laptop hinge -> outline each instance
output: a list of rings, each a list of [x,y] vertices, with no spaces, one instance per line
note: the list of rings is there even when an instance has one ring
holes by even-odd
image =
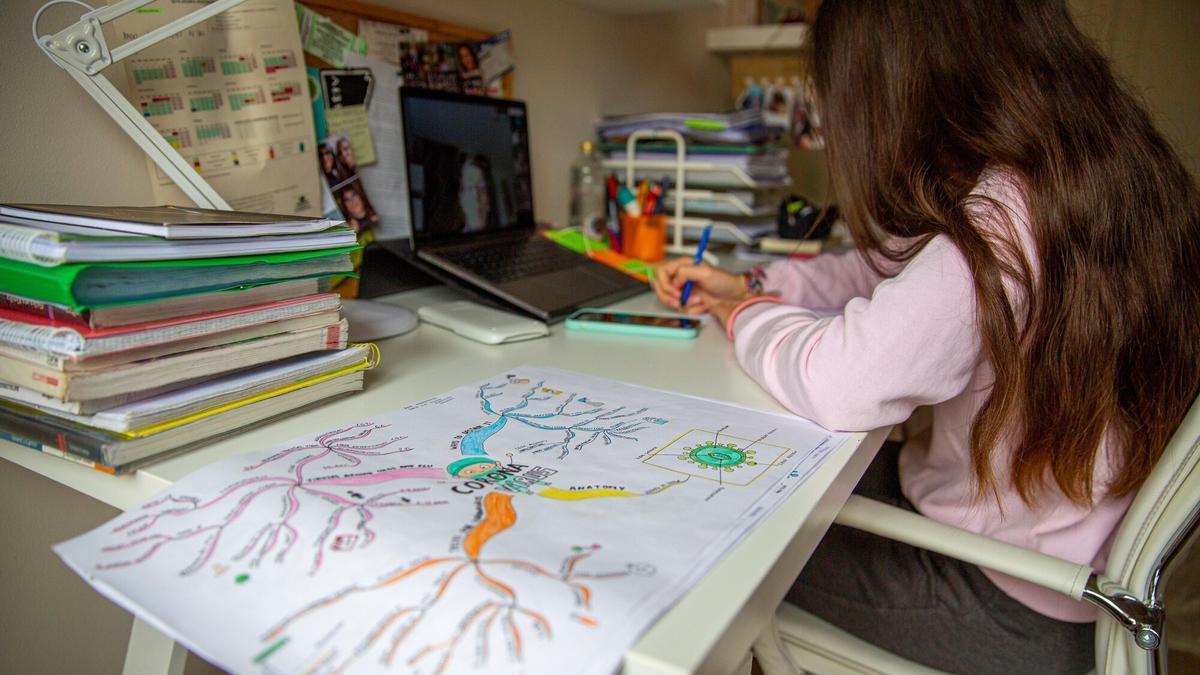
[[[488,233],[470,234],[461,237],[426,243],[417,247],[418,251],[423,247],[429,250],[434,250],[463,247],[478,248],[497,244],[527,239],[536,235],[536,230],[529,228],[521,228],[514,230],[506,230]]]

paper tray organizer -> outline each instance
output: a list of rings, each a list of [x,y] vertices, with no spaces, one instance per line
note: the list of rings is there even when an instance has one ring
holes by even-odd
[[[682,135],[672,130],[636,130],[626,140],[626,158],[603,160],[603,167],[610,169],[624,169],[626,185],[633,185],[639,177],[660,176],[663,171],[673,171],[675,176],[673,215],[668,219],[671,235],[666,251],[671,253],[689,255],[695,253],[695,246],[683,244],[684,229],[702,230],[711,222],[720,239],[750,245],[755,243],[756,237],[743,231],[736,223],[717,219],[685,215],[685,205],[688,199],[721,199],[722,193],[704,189],[688,189],[687,182],[689,175],[696,181],[735,189],[766,190],[786,188],[791,184],[790,177],[780,182],[765,183],[754,179],[740,167],[686,160],[686,142]],[[676,145],[675,160],[637,158],[637,142],[646,140],[670,141]],[[725,200],[744,214],[753,215],[760,211],[734,195],[725,195]]]

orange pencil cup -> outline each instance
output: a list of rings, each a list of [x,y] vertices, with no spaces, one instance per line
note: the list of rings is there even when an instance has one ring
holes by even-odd
[[[622,213],[620,219],[621,241],[621,252],[625,255],[648,262],[656,262],[665,258],[665,246],[667,226],[667,215],[653,215],[631,216]]]

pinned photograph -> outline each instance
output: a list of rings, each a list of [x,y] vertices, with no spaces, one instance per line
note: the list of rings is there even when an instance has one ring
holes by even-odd
[[[378,222],[378,216],[369,199],[358,174],[358,165],[349,137],[343,133],[326,137],[319,146],[318,153],[321,171],[343,218],[354,231],[361,233],[367,231]]]

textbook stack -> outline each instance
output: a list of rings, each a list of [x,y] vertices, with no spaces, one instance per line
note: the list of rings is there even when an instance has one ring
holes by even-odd
[[[0,205],[0,437],[111,473],[122,473],[177,451],[363,387],[363,372],[375,364],[373,345],[349,345],[338,295],[328,292],[328,278],[351,274],[350,252],[356,249],[354,233],[337,221],[175,207],[113,208],[70,206]]]

